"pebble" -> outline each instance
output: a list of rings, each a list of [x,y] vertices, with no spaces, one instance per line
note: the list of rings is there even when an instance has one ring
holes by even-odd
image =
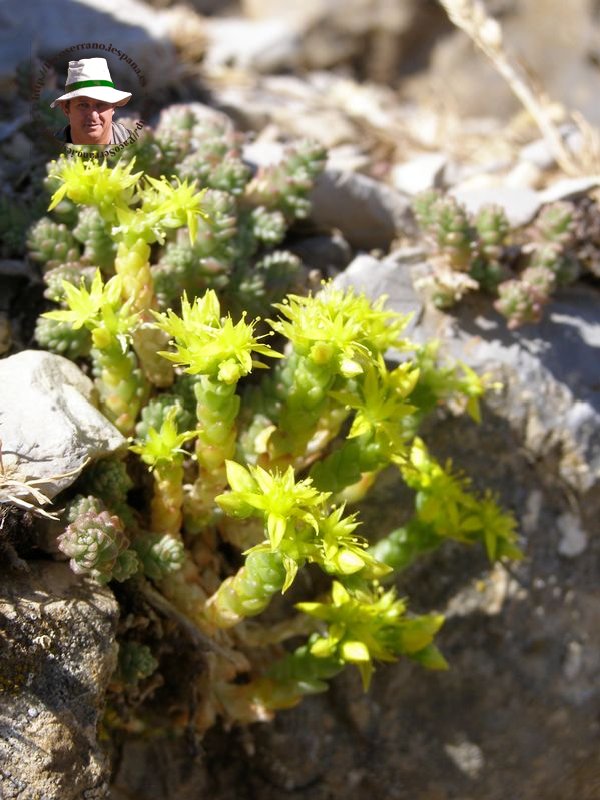
[[[558,550],[559,554],[567,558],[575,558],[583,553],[587,549],[588,543],[588,536],[581,526],[580,521],[574,514],[566,513],[557,520],[557,525],[562,536],[558,546]]]
[[[445,744],[444,747],[445,752],[458,768],[462,772],[470,778],[478,778],[485,765],[485,761],[483,753],[480,747],[476,744],[467,740],[465,740],[457,744]]]
[[[390,176],[394,188],[407,194],[414,195],[429,189],[442,187],[444,172],[448,162],[448,157],[441,153],[423,154],[405,163],[396,164],[393,168]]]

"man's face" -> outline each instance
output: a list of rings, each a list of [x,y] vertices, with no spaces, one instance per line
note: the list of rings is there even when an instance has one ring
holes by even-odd
[[[97,145],[110,143],[112,130],[112,122],[115,105],[83,96],[72,99],[63,105],[63,110],[69,120],[71,131],[71,139],[73,144],[86,144]]]

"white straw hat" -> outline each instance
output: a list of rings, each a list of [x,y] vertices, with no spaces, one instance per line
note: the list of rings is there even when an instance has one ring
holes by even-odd
[[[83,96],[119,106],[125,105],[131,98],[132,94],[115,89],[109,70],[106,59],[98,57],[74,61],[70,61],[65,89],[65,93],[52,102],[49,107],[53,108],[60,102]]]

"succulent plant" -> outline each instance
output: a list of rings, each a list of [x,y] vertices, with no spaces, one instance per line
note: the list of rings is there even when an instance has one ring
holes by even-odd
[[[45,270],[49,270],[69,262],[77,261],[80,257],[80,248],[73,234],[65,224],[55,222],[47,217],[43,217],[34,224],[29,231],[27,242],[30,258],[42,265]]]
[[[91,335],[86,329],[73,329],[69,323],[40,317],[37,321],[34,333],[34,338],[40,347],[56,354],[75,360],[89,356],[91,348]]]
[[[508,328],[513,329],[527,323],[538,323],[542,316],[544,306],[547,304],[556,285],[556,277],[554,271],[544,266],[533,266],[527,268],[520,279],[507,281],[498,286],[498,298],[494,305],[499,312],[507,318]]]
[[[184,562],[184,545],[180,539],[170,534],[147,533],[139,536],[134,540],[133,545],[141,563],[144,574],[151,579],[159,581],[168,575],[181,569]]]
[[[66,518],[69,523],[74,522],[79,516],[90,513],[98,514],[103,511],[107,510],[105,504],[96,495],[90,495],[78,494],[66,505]]]
[[[475,280],[484,291],[493,292],[501,281],[507,277],[507,269],[503,265],[504,250],[510,229],[508,220],[502,208],[498,206],[486,206],[475,216],[474,223],[477,236],[476,252],[469,271],[470,276]]]
[[[544,306],[557,286],[568,285],[578,279],[589,262],[596,264],[600,237],[592,245],[582,222],[585,214],[592,221],[598,217],[596,205],[584,200],[579,209],[574,203],[559,201],[544,206],[532,225],[513,238],[508,221],[502,209],[496,206],[483,207],[473,218],[454,199],[436,190],[430,190],[416,197],[413,202],[413,212],[422,229],[431,257],[431,271],[417,279],[416,288],[424,290],[436,307],[448,308],[460,301],[465,293],[479,288],[499,295],[494,305],[509,321],[509,327],[514,328],[527,322],[539,322]],[[525,266],[518,276],[510,269],[516,264]]]
[[[83,258],[90,264],[101,269],[103,273],[109,275],[113,274],[116,251],[116,245],[108,229],[106,223],[97,209],[91,206],[80,209],[77,225],[73,230],[73,234],[78,241],[84,245]]]
[[[110,508],[115,508],[126,501],[129,490],[133,487],[133,483],[129,476],[124,462],[113,458],[107,458],[96,461],[85,470],[78,483],[81,492],[99,498]]]
[[[476,419],[484,382],[465,366],[439,364],[435,345],[415,345],[404,336],[407,319],[358,293],[324,284],[319,292],[306,293],[306,272],[300,260],[285,249],[287,230],[308,212],[310,190],[324,163],[323,149],[305,141],[288,147],[280,163],[250,171],[241,158],[241,139],[223,117],[194,104],[164,110],[157,125],[108,164],[53,163],[48,172],[53,218],[35,227],[30,236],[35,255],[47,264],[47,296],[60,307],[46,314],[39,326],[41,341],[73,336],[65,351],[76,357],[89,357],[103,413],[126,435],[136,437],[127,460],[111,459],[91,465],[79,479],[59,544],[75,569],[103,581],[123,580],[139,571],[156,585],[151,589],[141,576],[130,588],[162,594],[169,617],[215,643],[200,680],[205,726],[219,714],[244,721],[296,703],[304,694],[325,689],[328,680],[348,665],[357,666],[367,687],[376,661],[408,656],[433,669],[446,666],[433,641],[442,620],[438,614],[411,616],[404,601],[378,583],[448,539],[483,546],[490,560],[519,557],[515,523],[490,494],[476,495],[465,477],[435,461],[417,434],[427,416],[443,403]],[[455,298],[480,284],[492,286],[502,270],[508,232],[501,212],[492,210],[472,221],[458,205],[436,193],[421,199],[418,213],[438,254],[432,261],[438,294]],[[372,545],[350,505],[361,499],[388,465],[395,465],[414,495],[414,512],[404,527]],[[277,594],[285,593],[309,563],[320,569],[332,589],[326,596],[299,604],[297,616],[263,626],[259,617]],[[136,640],[123,647],[121,674],[135,684],[156,666],[147,646]],[[297,635],[307,636],[305,643],[274,664],[263,647]],[[384,359],[391,346],[412,354],[393,370]],[[543,275],[527,274],[527,291],[542,293],[544,276],[556,274],[545,268]]]
[[[125,534],[121,520],[107,511],[91,510],[78,516],[58,538],[59,549],[70,558],[70,567],[78,574],[88,574],[102,584],[114,579],[120,581],[126,580],[137,571],[138,563],[135,554],[127,549],[129,542]]]
[[[158,667],[158,662],[147,645],[132,641],[126,641],[119,644],[118,666],[117,677],[129,685],[135,686],[141,681],[149,677],[155,672]]]
[[[551,243],[563,248],[567,248],[574,244],[576,228],[575,207],[571,202],[557,201],[543,207],[538,215],[532,228],[532,235],[543,242]]]

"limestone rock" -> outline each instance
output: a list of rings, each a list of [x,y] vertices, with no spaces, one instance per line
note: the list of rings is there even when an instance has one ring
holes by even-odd
[[[597,312],[600,296],[594,289],[575,286],[563,290],[553,300],[541,322],[511,331],[485,298],[457,306],[452,315],[429,309],[411,335],[418,339],[436,338],[441,340],[443,353],[467,364],[478,371],[496,375],[503,385],[502,393],[489,392],[486,401],[498,417],[504,419],[533,458],[557,461],[555,468],[558,476],[579,496],[585,496],[600,484],[600,392],[597,381],[600,352],[600,323]],[[374,298],[384,293],[389,295],[388,307],[394,308],[397,294],[396,272],[375,259],[365,270],[358,269],[358,278],[350,271],[343,280],[361,289]],[[400,296],[398,311],[406,312],[406,288]]]
[[[401,235],[414,234],[416,229],[409,199],[404,195],[362,174],[340,173],[327,169],[319,177],[310,197],[312,206],[311,219],[317,227],[326,229],[337,228],[353,248],[367,250],[377,248],[388,249],[393,240]]]
[[[276,17],[257,21],[244,19],[237,17],[228,17],[206,20],[207,50],[205,65],[209,71],[225,67],[231,67],[262,72],[276,71],[282,68],[290,69],[298,66],[301,48],[301,41],[297,32],[285,20]]]
[[[309,80],[302,80],[292,75],[275,75],[263,76],[241,82],[232,81],[216,87],[213,94],[216,103],[239,122],[240,127],[262,130],[261,139],[275,129],[281,131],[286,138],[307,138],[317,141],[330,150],[344,145],[348,149],[359,137],[359,128],[345,109],[339,107],[337,102],[323,104],[323,93],[330,93],[328,86],[323,87],[318,75],[311,75]],[[253,149],[254,142],[249,147]]]
[[[502,207],[512,227],[520,227],[529,223],[538,213],[544,202],[540,193],[532,189],[496,185],[477,188],[463,188],[459,186],[452,189],[450,193],[459,203],[463,205],[470,214],[476,214],[483,206],[498,205]]]
[[[541,322],[510,332],[503,321],[489,310],[467,305],[456,313],[460,323],[445,315],[430,315],[423,328],[423,335],[440,336],[447,352],[481,372],[493,371],[503,383],[503,390],[500,394],[489,393],[488,402],[496,415],[506,419],[526,450],[538,459],[554,461],[557,476],[579,496],[584,496],[600,483],[600,395],[597,382],[597,367],[600,354],[600,323],[597,312],[600,295],[592,289],[578,286],[563,290],[554,298]]]
[[[42,798],[48,800],[101,800],[108,797],[108,763],[97,740],[97,727],[109,678],[116,664],[115,634],[118,606],[110,590],[75,576],[66,564],[28,561],[28,571],[9,571],[3,566],[0,582],[0,772],[0,795],[7,800]]]
[[[496,15],[503,28],[503,39],[508,50],[537,76],[543,93],[569,109],[578,109],[594,124],[598,123],[600,115],[597,99],[597,69],[587,54],[596,50],[599,25],[595,0],[574,0],[566,6],[562,0],[500,0],[495,4],[485,3],[491,13]],[[428,74],[416,76],[412,86],[405,89],[414,97],[430,89],[442,86],[462,115],[508,117],[519,111],[521,107],[508,84],[462,31],[456,30],[445,37],[439,37],[430,44]]]
[[[289,245],[289,250],[300,258],[309,270],[318,270],[324,278],[330,278],[345,270],[352,258],[350,247],[343,237],[338,232],[330,236],[324,235],[303,238],[293,242]]]
[[[419,248],[406,248],[395,252],[383,260],[364,254],[357,257],[350,263],[345,271],[335,278],[335,285],[343,288],[352,287],[372,298],[386,296],[386,307],[403,314],[413,314],[412,319],[405,329],[408,336],[416,326],[423,310],[422,300],[414,289],[411,274],[411,267],[422,260],[423,254]]]
[[[424,10],[418,0],[405,0],[401,3],[390,0],[347,0],[343,2],[330,2],[326,0],[307,0],[302,3],[290,3],[285,0],[243,0],[242,9],[253,21],[279,19],[295,32],[301,45],[298,55],[302,67],[310,69],[327,69],[352,59],[361,59],[366,66],[368,77],[383,83],[392,79],[399,60],[399,41],[415,42],[419,31],[428,30],[430,22],[441,16],[440,12],[431,14],[429,9]]]
[[[546,140],[541,138],[533,141],[522,147],[519,153],[519,160],[530,163],[542,170],[547,170],[555,165],[555,158],[551,148]],[[561,125],[559,130],[565,144],[571,152],[577,153],[581,150],[582,144],[582,136],[580,131],[573,125]]]
[[[110,454],[126,447],[126,440],[108,420],[93,406],[94,394],[93,383],[74,363],[60,356],[41,351],[23,351],[0,361],[0,437],[4,470],[14,478],[37,481],[37,487],[50,499],[74,482],[87,462]],[[28,497],[24,489],[22,496]]]
[[[152,10],[138,0],[107,0],[100,5],[93,0],[57,0],[51,4],[38,0],[28,0],[28,3],[13,3],[0,9],[0,83],[11,79],[18,64],[36,55],[45,59],[53,59],[68,47],[87,44],[112,45],[120,50],[137,65],[146,83],[142,88],[138,73],[118,54],[106,53],[113,78],[121,83],[124,89],[135,94],[169,84],[175,78],[176,63],[175,50],[168,37],[175,18],[171,12]],[[55,66],[66,71],[68,60],[103,55],[102,50],[80,48],[61,57]]]
[[[397,190],[413,195],[426,190],[440,187],[443,182],[443,174],[448,162],[448,157],[441,153],[428,153],[414,158],[409,161],[395,165],[391,172],[391,180],[393,185]]]
[[[596,188],[600,183],[600,176],[587,176],[580,178],[566,178],[555,182],[539,193],[541,201],[545,204],[568,199],[585,194]]]

